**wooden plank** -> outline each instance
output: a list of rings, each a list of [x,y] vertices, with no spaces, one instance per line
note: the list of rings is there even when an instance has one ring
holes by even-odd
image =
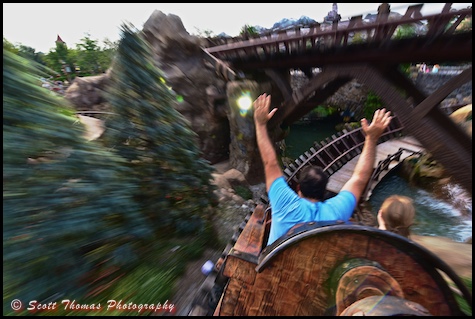
[[[422,151],[423,149],[420,143],[413,137],[401,137],[403,138],[389,140],[389,141],[377,145],[377,153],[376,157],[375,168],[379,162],[387,158],[388,155],[396,153],[400,148],[404,148],[409,149],[415,151]],[[327,187],[328,190],[334,193],[338,193],[346,182],[348,181],[352,174],[360,155],[356,155],[353,159],[349,161],[333,174],[330,177]],[[376,187],[377,182],[372,188]]]
[[[242,281],[248,284],[253,284],[257,273],[255,269],[257,262],[255,263],[250,262],[237,257],[236,256],[228,255],[223,271],[223,273],[226,277],[233,278],[238,279],[236,280]]]
[[[264,237],[265,230],[264,221],[264,209],[263,205],[258,205],[255,209],[249,220],[241,233],[238,238],[234,246],[234,250],[243,253],[250,254],[257,257],[260,253],[262,249]]]

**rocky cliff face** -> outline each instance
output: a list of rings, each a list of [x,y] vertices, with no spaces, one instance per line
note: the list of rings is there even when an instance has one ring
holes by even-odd
[[[420,89],[424,94],[430,95],[447,82],[460,73],[463,68],[454,68],[455,70],[450,73],[448,72],[442,72],[446,69],[449,71],[452,69],[449,67],[444,67],[438,74],[418,72],[416,77],[414,80],[416,87]],[[450,93],[441,103],[441,108],[448,108],[451,106],[463,104],[472,104],[472,81],[466,83],[459,88]]]
[[[227,116],[227,104],[225,99],[218,100],[220,96],[225,96],[225,83],[217,74],[213,67],[205,62],[201,39],[195,36],[189,35],[178,16],[170,14],[166,15],[156,9],[144,25],[143,30],[144,37],[152,47],[154,60],[166,76],[167,84],[178,94],[183,97],[183,101],[176,104],[176,109],[189,120],[193,130],[199,135],[199,144],[205,158],[212,163],[216,163],[228,157],[229,149],[229,128]]]
[[[227,116],[226,85],[225,81],[220,78],[212,66],[206,63],[201,49],[202,39],[188,34],[178,16],[170,14],[166,15],[158,10],[153,13],[145,24],[142,31],[145,38],[152,48],[154,60],[163,73],[167,83],[177,94],[183,98],[176,102],[176,108],[189,122],[193,131],[198,134],[198,143],[205,159],[209,160],[213,164],[228,158],[230,138],[229,131],[229,124]],[[102,111],[107,110],[108,106],[103,94],[108,81],[109,73],[98,76],[85,78],[76,78],[64,95],[79,110],[87,110]]]

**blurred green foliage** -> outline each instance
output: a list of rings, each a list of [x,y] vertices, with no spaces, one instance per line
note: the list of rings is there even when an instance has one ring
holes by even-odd
[[[215,201],[213,192],[215,188],[211,183],[213,168],[207,161],[202,158],[198,144],[198,136],[191,128],[190,124],[174,107],[178,103],[175,94],[167,85],[163,73],[154,65],[150,46],[128,27],[118,49],[111,73],[111,84],[106,90],[106,96],[116,117],[110,117],[106,122],[107,130],[104,136],[104,144],[125,159],[134,177],[139,181],[138,186],[140,190],[135,196],[136,201],[140,203],[149,223],[159,230],[162,236],[167,236],[177,231],[196,231],[203,227],[202,220],[209,213],[208,209]]]
[[[251,190],[244,186],[238,185],[233,187],[237,195],[238,195],[244,199],[244,200],[248,200],[253,198],[253,194]]]
[[[256,27],[246,24],[243,27],[242,25],[239,35],[244,37],[246,38],[250,38],[255,37],[259,35],[258,31],[256,28]]]
[[[458,304],[463,312],[468,316],[472,316],[472,308],[471,304],[469,304],[465,298],[458,294],[455,294],[455,297]],[[471,294],[472,294],[472,278],[466,277],[461,277],[462,280],[465,285]]]
[[[13,311],[9,303],[14,299],[26,301],[37,300],[43,303],[65,299],[94,303],[113,298],[120,299],[135,296],[135,303],[161,302],[171,294],[172,284],[184,270],[185,261],[199,257],[205,246],[212,241],[213,236],[209,221],[211,209],[216,203],[211,182],[212,167],[200,155],[195,134],[180,113],[174,109],[175,95],[166,85],[160,71],[154,66],[149,48],[136,32],[125,26],[113,71],[113,80],[108,90],[110,102],[117,115],[106,123],[107,129],[103,140],[87,141],[83,136],[85,130],[68,101],[38,85],[38,78],[42,75],[38,66],[4,48],[3,79],[3,119],[4,189],[3,194],[4,314],[26,314]]]
[[[4,50],[3,81],[3,167],[4,187],[3,196],[4,302],[13,297],[25,300],[41,300],[56,294],[66,294],[71,298],[83,292],[79,283],[95,264],[106,259],[114,263],[114,252],[121,247],[130,247],[131,239],[142,240],[152,235],[152,230],[140,213],[140,207],[130,195],[137,186],[124,160],[94,142],[87,142],[83,137],[84,128],[74,115],[73,108],[63,99],[37,85],[34,68],[27,61]]]
[[[118,44],[107,39],[103,41],[103,46],[101,47],[98,41],[93,39],[90,34],[86,33],[80,43],[76,44],[76,48],[69,48],[65,42],[56,42],[54,49],[51,49],[48,53],[38,52],[33,48],[20,44],[16,45],[9,42],[7,39],[3,38],[3,42],[4,50],[14,53],[30,61],[33,61],[48,67],[49,71],[44,77],[52,77],[52,80],[70,81],[79,76],[89,76],[101,74],[107,70],[110,66]]]
[[[317,118],[324,118],[333,115],[337,112],[338,112],[338,108],[334,106],[330,105],[319,105],[310,111],[310,116],[314,116]]]
[[[394,39],[398,39],[411,38],[417,35],[417,31],[416,26],[415,24],[404,24],[406,25],[401,25],[397,27],[396,31],[393,36]]]
[[[376,110],[382,108],[384,105],[382,99],[377,95],[375,93],[370,91],[367,95],[367,97],[364,104],[363,116],[367,119],[371,121]]]

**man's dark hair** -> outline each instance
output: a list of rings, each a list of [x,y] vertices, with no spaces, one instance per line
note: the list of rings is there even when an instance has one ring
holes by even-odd
[[[327,185],[329,178],[327,174],[322,167],[310,165],[303,168],[300,173],[299,178],[299,185],[302,195],[308,198],[319,200],[324,200]]]

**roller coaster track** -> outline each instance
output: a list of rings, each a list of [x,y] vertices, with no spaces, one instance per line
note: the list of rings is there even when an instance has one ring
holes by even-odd
[[[355,157],[359,155],[362,151],[365,139],[361,128],[352,129],[346,128],[320,142],[314,142],[313,146],[302,154],[286,167],[283,169],[284,175],[290,187],[295,190],[298,182],[298,174],[306,165],[314,165],[322,167],[330,178],[334,174]],[[383,171],[389,169],[389,164],[400,161],[405,158],[401,157],[403,150],[412,154],[419,152],[406,149],[401,149],[394,154],[388,154],[387,158],[379,163],[375,169],[366,190],[362,196],[362,200],[367,200],[369,192],[377,185],[374,182],[379,180]],[[403,126],[396,116],[394,117],[389,126],[379,139],[378,145],[392,139],[401,137],[403,134]],[[264,196],[260,199],[267,204],[269,203],[267,196]],[[327,190],[327,196],[335,195],[333,191]]]
[[[405,148],[399,148],[398,151],[392,154],[388,154],[386,158],[380,161],[375,169],[374,169],[369,181],[361,197],[363,201],[364,200],[369,200],[372,191],[376,186],[378,182],[382,180],[383,177],[400,163],[401,163],[403,159],[402,156],[405,152],[409,154],[409,156],[416,155],[422,155],[422,151],[417,151]],[[393,164],[396,162],[398,164]]]
[[[315,142],[313,147],[298,157],[294,162],[284,169],[284,174],[290,186],[294,188],[297,182],[297,174],[302,168],[308,165],[314,165],[322,167],[326,171],[330,177],[332,175],[342,167],[350,160],[361,153],[365,139],[361,128],[357,128],[352,130],[345,129],[330,137],[323,141]],[[396,116],[378,141],[378,144],[393,138],[401,136],[403,128]]]

